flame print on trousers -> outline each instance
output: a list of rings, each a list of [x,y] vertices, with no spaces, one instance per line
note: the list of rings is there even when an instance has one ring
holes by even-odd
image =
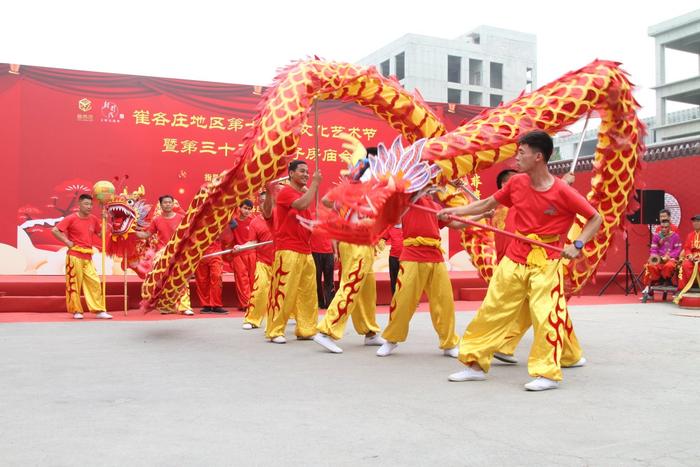
[[[78,295],[78,299],[80,299],[80,291],[75,288],[77,285],[77,278],[76,267],[70,259],[69,254],[66,257],[66,290],[67,300],[70,301],[73,294]]]
[[[251,298],[258,292],[260,288],[258,284],[259,278],[260,275],[256,272],[252,286],[250,295],[251,299],[249,300],[249,304],[243,317],[248,319],[253,312],[255,308],[255,301]],[[269,301],[269,296],[268,299]]]
[[[291,271],[285,271],[283,265],[283,258],[280,254],[279,259],[279,265],[277,269],[273,271],[272,278],[272,282],[270,286],[270,291],[268,297],[268,305],[267,310],[268,318],[268,322],[272,322],[275,317],[281,310],[282,304],[285,298],[284,292],[282,289],[286,283],[286,276],[288,276]],[[277,258],[274,263],[277,264]]]
[[[554,334],[545,336],[547,341],[553,348],[553,358],[556,365],[560,365],[561,352],[563,348],[563,331],[569,336],[574,328],[569,318],[565,295],[564,278],[560,267],[558,266],[558,271],[556,272],[558,279],[557,284],[551,292],[555,307],[549,314],[548,320],[553,329]]]
[[[359,291],[360,284],[365,276],[362,272],[363,266],[366,260],[363,258],[358,261],[355,269],[349,272],[348,276],[348,280],[343,286],[346,296],[345,300],[339,302],[337,307],[338,313],[338,317],[331,324],[337,324],[343,316],[347,314],[350,307],[354,301],[354,297]]]
[[[436,165],[443,171],[435,183],[443,186],[450,180],[466,177],[515,155],[518,137],[529,130],[539,129],[555,134],[594,111],[601,119],[593,167],[592,183],[587,198],[603,217],[603,227],[584,249],[582,260],[568,264],[566,269],[567,293],[576,292],[595,271],[624,219],[644,149],[643,138],[646,130],[636,113],[639,106],[632,96],[633,86],[616,62],[597,60],[534,91],[482,113],[448,134],[444,125],[418,94],[405,91],[396,80],[384,77],[374,68],[312,59],[294,63],[282,70],[264,96],[259,112],[239,149],[234,152],[234,164],[217,185],[199,200],[196,196],[182,223],[144,283],[143,291],[144,307],[172,308],[187,278],[192,273],[205,250],[218,236],[230,219],[233,210],[244,198],[251,198],[269,181],[279,176],[296,152],[302,129],[315,100],[335,99],[355,102],[370,109],[401,134],[411,144],[423,138],[420,159]],[[491,274],[484,256],[492,254],[492,248],[471,251],[483,277]],[[392,207],[377,205],[368,211],[376,210],[378,219],[386,218]],[[393,191],[392,180],[388,178],[384,188]],[[368,226],[365,221],[364,230],[377,231]]]

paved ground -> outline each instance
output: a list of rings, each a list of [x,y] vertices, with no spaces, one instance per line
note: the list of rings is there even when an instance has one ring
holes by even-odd
[[[506,367],[495,365],[487,382],[449,383],[446,375],[461,368],[455,360],[440,355],[427,313],[415,314],[409,339],[393,356],[381,360],[352,333],[341,342],[344,355],[327,354],[316,343],[291,340],[286,346],[264,343],[260,332],[240,330],[240,319],[224,319],[130,322],[17,323],[0,325],[2,372],[0,380],[0,464],[9,465],[469,465],[699,465],[700,456],[700,319],[671,315],[678,309],[666,304],[573,307],[572,314],[590,365],[566,371],[561,389],[539,393],[526,393],[521,385],[529,380],[525,366]],[[526,336],[516,356],[525,361],[532,337]],[[474,313],[458,313],[458,333],[462,331]],[[388,316],[378,317],[383,326]]]

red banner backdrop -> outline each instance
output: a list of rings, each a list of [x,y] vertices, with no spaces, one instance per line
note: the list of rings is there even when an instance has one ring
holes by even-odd
[[[144,184],[148,200],[155,203],[159,195],[172,193],[184,207],[203,182],[230,166],[230,156],[250,128],[263,88],[254,86],[203,82],[0,64],[0,135],[2,142],[3,201],[0,214],[6,221],[0,224],[0,257],[5,266],[0,267],[0,274],[61,274],[63,252],[49,231],[56,221],[75,208],[76,192],[91,188],[95,181],[127,176],[130,191]],[[352,134],[367,146],[376,146],[379,142],[390,143],[398,135],[370,111],[352,103],[318,102],[318,128],[313,129],[313,113],[301,129],[302,137],[296,157],[318,165],[324,175],[323,192],[336,180],[348,154],[342,150],[338,134],[344,132]],[[433,108],[450,129],[481,111],[479,107],[434,103]]]

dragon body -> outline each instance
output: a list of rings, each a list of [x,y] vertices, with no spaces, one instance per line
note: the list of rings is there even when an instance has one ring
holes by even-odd
[[[355,102],[370,109],[402,135],[409,145],[404,148],[398,139],[388,149],[382,145],[371,169],[374,177],[360,188],[351,190],[341,184],[328,194],[336,203],[336,209],[323,213],[317,227],[340,239],[372,241],[397,219],[421,187],[428,183],[444,187],[443,202],[448,205],[469,203],[467,196],[452,183],[515,155],[518,136],[535,128],[554,134],[593,112],[601,117],[592,182],[587,198],[603,217],[603,227],[585,249],[582,260],[568,264],[565,270],[566,294],[578,291],[595,271],[624,219],[643,152],[644,127],[637,115],[638,105],[632,95],[633,86],[617,63],[597,60],[531,93],[484,112],[450,132],[418,93],[406,92],[395,79],[382,76],[375,68],[314,59],[295,63],[282,70],[266,93],[252,127],[235,155],[235,163],[215,185],[195,196],[182,223],[145,280],[142,291],[145,306],[173,310],[188,278],[193,273],[203,253],[227,225],[234,209],[244,199],[249,198],[286,170],[287,163],[295,156],[302,129],[315,100],[336,99]],[[464,229],[461,241],[480,274],[487,280],[491,277],[495,261],[494,237],[477,229]],[[573,229],[580,228],[583,221],[579,219]]]

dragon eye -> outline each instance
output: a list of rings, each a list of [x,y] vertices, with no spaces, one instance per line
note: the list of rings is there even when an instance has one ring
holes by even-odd
[[[128,205],[133,205],[134,203],[134,201],[130,199],[128,199],[127,202]]]

